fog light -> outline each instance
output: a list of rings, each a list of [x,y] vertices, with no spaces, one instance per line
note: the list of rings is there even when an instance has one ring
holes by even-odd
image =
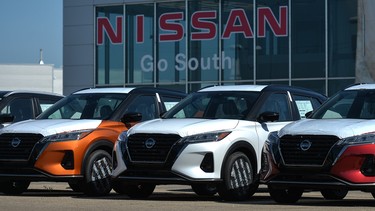
[[[366,155],[366,157],[361,167],[361,171],[363,175],[368,176],[375,176],[375,160],[374,155]]]
[[[61,162],[61,166],[65,169],[70,170],[74,169],[74,156],[73,151],[69,150],[70,151],[65,151],[65,154]]]
[[[200,166],[200,168],[204,171],[208,173],[209,172],[214,172],[214,164],[213,153],[207,153],[202,161],[202,162]]]

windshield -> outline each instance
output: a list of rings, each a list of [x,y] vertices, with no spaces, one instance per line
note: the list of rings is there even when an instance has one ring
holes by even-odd
[[[187,96],[187,97],[175,106],[164,115],[163,118],[194,118],[217,119],[245,119],[248,113],[249,113],[260,93],[258,92],[197,92]]]
[[[118,107],[126,98],[128,94],[124,94],[100,93],[93,93],[89,94],[74,94],[67,97],[57,103],[48,109],[40,115],[37,119],[103,119],[101,120],[110,118],[113,113]]]
[[[313,114],[312,119],[341,119],[345,118],[358,119],[375,119],[375,90],[346,90],[348,91],[343,91],[335,95]]]

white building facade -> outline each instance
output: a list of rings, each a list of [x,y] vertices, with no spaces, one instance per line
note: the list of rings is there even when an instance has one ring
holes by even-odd
[[[0,64],[0,90],[28,90],[50,92],[61,94],[63,93],[62,76],[62,72],[63,72],[61,68],[55,69],[54,65],[44,64]]]

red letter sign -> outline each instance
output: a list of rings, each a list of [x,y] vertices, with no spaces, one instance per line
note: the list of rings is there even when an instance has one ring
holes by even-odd
[[[160,28],[166,31],[170,31],[170,33],[162,34],[159,35],[159,40],[162,41],[178,41],[182,39],[183,39],[183,37],[184,29],[182,24],[174,22],[172,21],[176,21],[183,20],[183,14],[182,12],[179,12],[175,13],[166,13],[161,15],[159,19]]]
[[[215,20],[216,18],[216,11],[198,11],[194,13],[193,12],[191,19],[191,21],[192,27],[196,29],[201,30],[200,32],[191,32],[191,40],[208,40],[213,39],[216,35],[216,26],[215,22],[211,21],[204,20],[204,19],[208,19]]]
[[[117,44],[122,43],[122,16],[118,16],[117,18],[116,16],[116,30],[112,28],[112,26],[109,19],[106,17],[98,17],[97,20],[97,44],[99,45],[103,44],[104,36],[104,32],[106,33],[109,39],[113,44]]]
[[[144,15],[137,15],[136,18],[136,24],[137,28],[136,32],[137,30],[136,41],[138,43],[143,43],[144,41]]]
[[[287,31],[287,7],[282,5],[279,9],[279,22],[277,22],[276,18],[273,13],[271,9],[272,8],[266,7],[258,8],[258,24],[259,26],[258,31],[258,37],[265,37],[266,25],[266,20],[269,25],[275,36],[287,36],[288,32]]]
[[[253,33],[251,29],[250,25],[245,12],[243,9],[233,9],[229,15],[226,26],[222,35],[223,39],[227,39],[231,37],[231,33],[243,33],[246,38],[251,38],[253,37]],[[236,24],[236,20],[238,20],[240,24],[236,25]]]

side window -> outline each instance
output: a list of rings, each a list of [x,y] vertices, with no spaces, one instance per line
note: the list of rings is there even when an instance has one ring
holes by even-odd
[[[317,108],[321,104],[317,99],[310,97],[300,95],[292,94],[297,107],[299,112],[300,118],[302,119],[306,118],[305,114]]]
[[[278,93],[274,93],[269,96],[268,97],[264,103],[259,113],[260,114],[264,112],[275,112],[279,113],[279,120],[277,121],[291,121],[293,120],[289,104],[288,96],[286,94]]]
[[[141,113],[142,115],[142,121],[150,120],[156,118],[158,113],[156,101],[155,96],[147,95],[139,95],[141,96],[137,96],[129,105],[125,113],[134,112]]]
[[[166,111],[167,111],[183,99],[181,97],[177,97],[171,96],[162,95],[160,96],[163,102],[166,109]]]
[[[20,121],[34,118],[33,111],[32,102],[31,98],[17,98],[13,100],[0,112],[3,113],[10,114],[13,116],[14,116],[13,122],[17,122]]]
[[[56,102],[58,101],[50,99],[44,98],[38,98],[39,105],[41,110],[41,112],[43,112],[51,106]],[[35,114],[38,115],[40,114]]]

